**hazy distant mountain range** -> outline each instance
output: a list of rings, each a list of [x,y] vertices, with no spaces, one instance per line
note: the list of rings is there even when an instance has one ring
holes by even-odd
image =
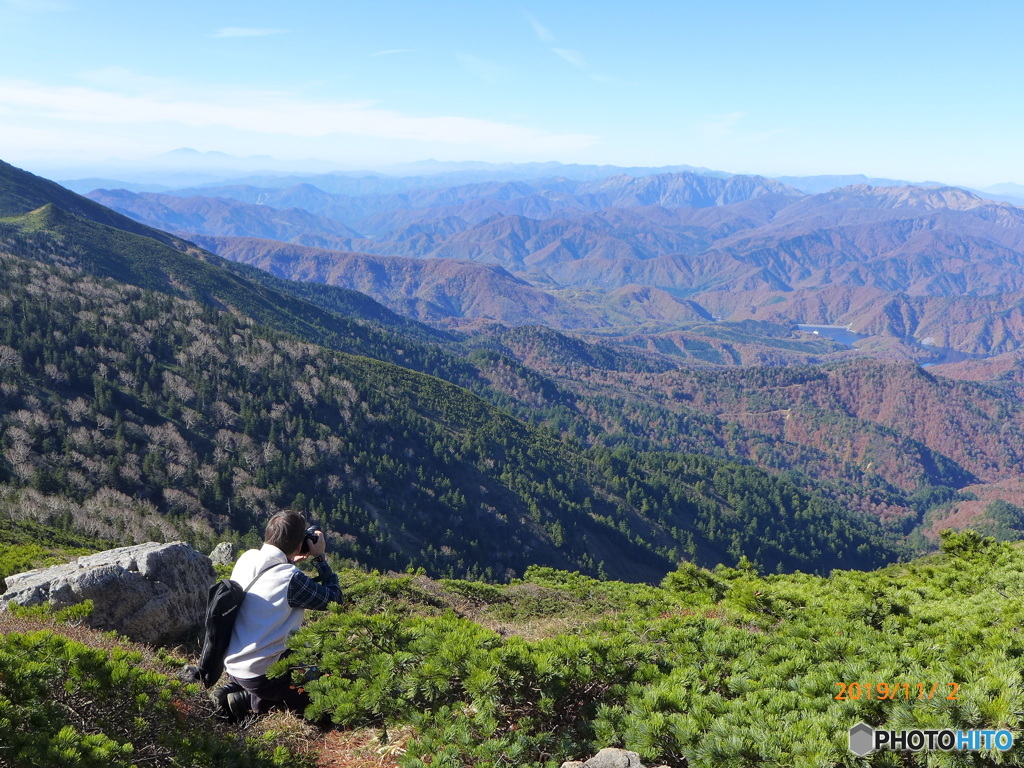
[[[712,319],[848,325],[860,333],[983,355],[1019,349],[1024,340],[1024,209],[951,187],[873,186],[871,181],[811,195],[776,180],[745,176],[722,177],[683,171],[653,175],[619,175],[590,180],[564,178],[491,182],[361,194],[338,194],[307,183],[282,188],[239,185],[161,193],[96,190],[89,197],[141,222],[188,237],[228,258],[253,264],[282,277],[324,282],[365,292],[399,312],[427,321],[492,320],[511,324],[540,323],[563,329],[663,332]],[[833,183],[823,178],[808,187]]]
[[[729,178],[737,173],[685,165],[661,166],[657,167],[565,164],[556,162],[530,163],[442,162],[430,160],[395,165],[375,170],[330,170],[330,164],[315,160],[284,162],[268,156],[234,157],[221,152],[201,152],[186,147],[137,163],[110,161],[100,165],[48,170],[45,175],[60,179],[65,188],[83,194],[102,188],[153,192],[180,191],[192,186],[198,190],[225,186],[229,184],[281,189],[307,183],[327,192],[352,195],[379,194],[426,188],[441,188],[476,183],[561,178],[579,180],[595,180],[618,175],[637,177],[685,172],[720,178]],[[866,176],[862,174],[834,174],[809,176],[777,176],[775,180],[806,193],[815,194],[858,184],[873,186],[949,186],[941,181],[912,181]],[[1024,184],[1002,183],[971,191],[989,199],[1003,200],[1024,206]]]
[[[379,171],[325,171],[323,162],[309,160],[287,166],[272,159],[248,158],[231,158],[223,154],[183,149],[157,156],[145,168],[89,167],[87,175],[63,173],[61,183],[67,188],[83,194],[97,188],[123,188],[135,191],[164,191],[192,186],[209,188],[229,184],[274,188],[285,188],[308,183],[328,192],[346,194],[374,194],[432,187],[447,187],[472,183],[559,178],[594,180],[616,175],[643,176],[687,171],[726,179],[734,174],[686,165],[654,167],[625,167],[606,165],[584,165],[553,162],[518,163],[452,162],[423,161],[391,166]]]

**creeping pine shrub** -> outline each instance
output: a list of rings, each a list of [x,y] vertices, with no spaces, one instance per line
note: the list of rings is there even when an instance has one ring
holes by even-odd
[[[38,568],[65,563],[69,558],[34,543],[22,544],[0,544],[0,584],[8,576]],[[73,554],[85,554],[89,550],[79,549],[73,549],[66,552],[69,556]]]
[[[375,726],[389,733],[413,731],[398,759],[403,768],[557,768],[563,760],[588,757],[601,747],[621,746],[639,753],[645,765],[697,768],[920,766],[959,768],[1024,765],[1024,739],[1018,737],[1011,751],[928,753],[879,752],[863,759],[848,751],[847,729],[858,721],[886,729],[1024,730],[1024,546],[1003,544],[970,533],[946,535],[943,554],[873,572],[835,571],[828,577],[799,574],[760,576],[751,568],[701,569],[684,563],[661,587],[592,583],[579,575],[536,570],[523,582],[500,589],[504,600],[492,606],[529,618],[550,610],[558,595],[568,595],[561,607],[577,616],[601,604],[611,607],[600,619],[595,614],[577,631],[533,642],[517,636],[503,636],[423,602],[405,576],[388,586],[383,576],[360,577],[367,608],[344,611],[337,607],[293,637],[293,655],[270,671],[281,675],[289,664],[317,664],[326,675],[307,686],[313,701],[307,715],[347,726]],[[496,596],[492,589],[444,585],[481,600]],[[385,594],[396,594],[397,609],[386,608]]]
[[[677,570],[668,574],[661,583],[661,587],[668,592],[689,597],[692,602],[712,604],[717,603],[729,590],[729,584],[725,581],[716,577],[713,573],[688,562],[683,561]]]
[[[90,598],[79,603],[55,610],[51,604],[45,603],[33,606],[23,606],[12,603],[6,609],[14,616],[25,618],[51,619],[57,622],[72,624],[84,622],[92,613],[94,609],[94,603]]]
[[[347,726],[413,723],[419,736],[405,746],[404,766],[530,766],[595,747],[590,724],[600,704],[621,697],[627,685],[651,679],[658,672],[651,648],[625,635],[609,638],[564,635],[531,643],[519,637],[506,638],[449,612],[441,616],[399,618],[394,616],[334,612],[302,630],[293,640],[294,653],[271,669],[270,674],[284,674],[290,664],[316,663],[329,675],[307,685],[313,701],[306,714],[313,719],[328,716],[336,723]]]
[[[965,559],[976,558],[995,552],[997,545],[996,540],[991,537],[985,537],[973,530],[969,529],[958,532],[952,529],[945,529],[940,532],[941,550],[948,555]]]
[[[409,612],[426,608],[436,608],[442,605],[436,596],[430,594],[416,584],[416,580],[412,576],[388,577],[376,572],[364,573],[354,569],[343,569],[339,573],[339,579],[346,606],[356,610],[368,613],[387,611]]]
[[[491,604],[506,602],[507,598],[504,591],[499,587],[486,583],[452,579],[441,579],[440,582],[445,589],[472,602],[486,605]]]
[[[142,668],[140,654],[122,649],[99,650],[47,630],[0,633],[0,766],[11,768],[74,766],[78,768],[128,768],[132,766],[186,766],[196,768],[218,765],[260,768],[290,764],[230,738],[219,737],[208,728],[196,728],[197,721],[206,722],[206,712],[192,712],[199,689]]]

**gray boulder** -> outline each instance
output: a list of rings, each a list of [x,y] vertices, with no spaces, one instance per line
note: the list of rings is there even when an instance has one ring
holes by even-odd
[[[595,756],[584,762],[572,761],[562,763],[561,768],[644,768],[638,753],[616,748],[606,748],[599,751]],[[657,768],[667,768],[667,766],[660,766]]]
[[[236,552],[234,544],[230,542],[220,542],[209,555],[210,559],[214,564],[227,565],[233,565],[236,558]]]
[[[115,631],[139,642],[158,644],[184,638],[200,628],[204,621],[208,589],[216,577],[210,559],[182,542],[163,544],[152,542],[83,556],[73,563],[17,574],[6,579],[6,592],[0,596],[0,611],[10,603],[28,606],[49,602],[56,610],[92,600],[94,607],[87,623],[94,628]]]
[[[614,748],[605,748],[584,763],[584,768],[644,768],[638,753]]]

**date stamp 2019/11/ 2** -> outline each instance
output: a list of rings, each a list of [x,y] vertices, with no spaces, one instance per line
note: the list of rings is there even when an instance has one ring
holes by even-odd
[[[944,699],[953,701],[958,700],[958,692],[960,687],[959,683],[931,684],[890,683],[863,684],[858,682],[848,683],[838,683],[834,684],[841,689],[833,698],[842,701],[850,700],[855,701],[863,699],[884,701],[902,699],[932,700],[937,694],[943,699],[942,693],[946,693]]]

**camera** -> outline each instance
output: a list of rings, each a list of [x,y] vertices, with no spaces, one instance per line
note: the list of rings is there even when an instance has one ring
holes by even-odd
[[[305,554],[309,552],[310,544],[318,541],[319,537],[317,533],[317,526],[310,526],[305,530],[305,535],[300,548],[300,553]]]

